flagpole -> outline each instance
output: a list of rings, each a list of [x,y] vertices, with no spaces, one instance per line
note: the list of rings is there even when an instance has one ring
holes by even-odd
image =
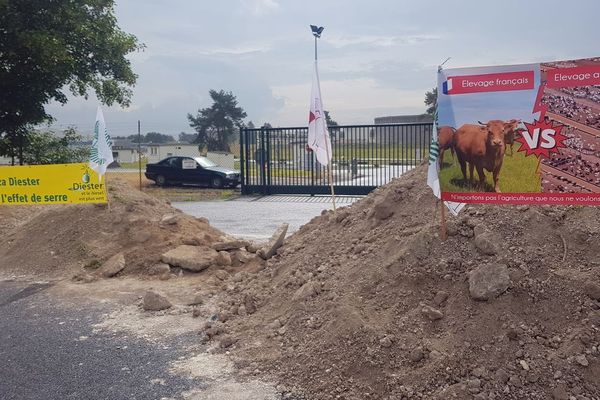
[[[332,170],[331,165],[333,160],[330,154],[329,150],[329,146],[331,143],[331,139],[332,138],[328,137],[329,143],[326,144],[326,148],[327,158],[329,161],[327,165],[328,178],[330,185],[331,194],[334,214],[336,213],[336,206],[334,186]],[[311,29],[313,29],[313,35],[315,39],[315,65],[317,64],[318,58],[318,51],[317,40],[320,36],[323,28],[321,27],[319,31],[315,31],[311,25]],[[327,124],[326,127],[327,130]]]
[[[445,209],[446,207],[444,203],[444,200],[440,199],[439,202],[440,202],[441,212],[441,220],[440,229],[441,237],[441,241],[445,241],[447,238],[447,231],[446,222]]]
[[[107,208],[110,213],[111,211],[111,205],[110,205],[108,189],[107,182],[107,176],[105,173],[104,178],[105,180],[104,185],[106,197],[107,203]]]
[[[328,173],[329,177],[328,177],[330,184],[332,198],[333,208],[334,213],[336,213],[336,204],[334,188],[333,181],[333,175],[331,169],[331,162],[329,162],[327,167],[328,169]],[[328,158],[329,158],[329,154],[328,154]],[[329,153],[328,151],[326,152]]]

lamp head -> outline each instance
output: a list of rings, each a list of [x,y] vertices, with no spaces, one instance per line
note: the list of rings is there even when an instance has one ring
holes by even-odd
[[[310,25],[311,29],[311,30],[313,34],[316,38],[320,38],[321,34],[324,29],[324,27],[318,27],[315,25]]]

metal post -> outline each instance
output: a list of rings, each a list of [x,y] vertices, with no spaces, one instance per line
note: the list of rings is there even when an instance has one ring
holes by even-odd
[[[246,132],[245,128],[240,127],[240,157],[239,155],[240,163],[240,181],[242,194],[246,194],[245,191],[245,185],[246,181],[245,176],[245,159],[244,154],[245,144],[244,137]]]
[[[310,152],[311,160],[311,184],[313,191],[312,195],[314,196],[315,176],[315,171],[319,179],[320,175],[318,169],[320,168],[319,163],[314,160],[315,156],[314,152]],[[318,36],[314,34],[315,42],[315,62],[316,64],[318,58],[317,55],[317,42]],[[315,169],[316,166],[317,170],[316,172]]]
[[[260,132],[259,156],[260,174],[260,178],[261,192],[263,195],[267,195],[266,178],[265,163],[266,159],[265,140],[265,131],[263,127]]]
[[[141,123],[139,119],[138,122],[138,156],[139,176],[139,190],[142,191],[142,175],[141,154]]]

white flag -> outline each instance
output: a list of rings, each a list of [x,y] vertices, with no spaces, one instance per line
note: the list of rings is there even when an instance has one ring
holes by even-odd
[[[332,148],[323,107],[322,103],[319,79],[317,66],[317,62],[315,59],[311,96],[308,133],[308,145],[314,152],[319,163],[325,166],[332,160]]]
[[[96,120],[94,130],[94,136],[91,149],[89,165],[92,170],[96,171],[99,177],[99,182],[105,173],[108,166],[114,161],[112,153],[112,143],[106,127],[106,125],[100,105],[97,110]]]

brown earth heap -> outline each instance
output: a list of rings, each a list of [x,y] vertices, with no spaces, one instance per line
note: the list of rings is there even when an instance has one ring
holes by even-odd
[[[145,274],[160,261],[162,253],[181,244],[192,244],[198,246],[210,246],[224,237],[223,233],[211,227],[207,220],[193,218],[171,207],[167,202],[156,199],[130,187],[127,183],[116,179],[109,183],[110,210],[106,205],[81,205],[0,207],[0,270],[5,273],[24,275],[32,274],[54,278],[68,277],[83,270],[92,272],[113,256],[123,253],[124,269],[115,269],[120,274]]]
[[[289,391],[287,398],[332,399],[575,399],[600,400],[600,257],[600,209],[589,207],[470,206],[448,222],[449,238],[443,242],[439,238],[439,207],[426,184],[426,168],[421,166],[349,207],[321,214],[290,238],[264,270],[255,275],[239,274],[225,284],[219,306],[220,321],[205,324],[204,333],[231,351],[243,373],[273,373]]]

